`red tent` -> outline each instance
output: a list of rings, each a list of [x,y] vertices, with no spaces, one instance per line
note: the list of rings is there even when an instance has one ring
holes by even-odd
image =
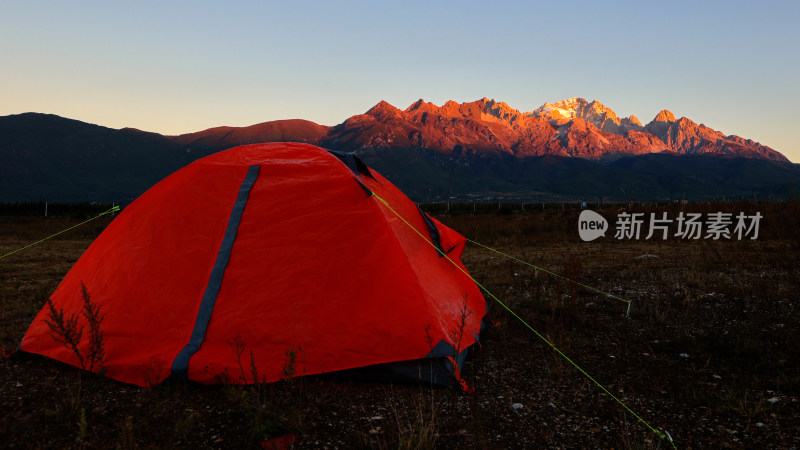
[[[198,160],[164,179],[126,208],[89,247],[51,296],[52,304],[68,318],[74,313],[84,330],[78,350],[87,355],[90,337],[82,312],[82,283],[102,310],[106,376],[146,387],[173,376],[205,383],[227,382],[252,383],[251,355],[261,381],[276,381],[291,373],[296,376],[346,371],[352,376],[385,379],[419,379],[446,385],[455,376],[468,348],[477,342],[487,305],[475,283],[467,276],[459,259],[466,239],[420,211],[400,190],[351,154],[334,153],[308,144],[273,143],[238,147]],[[49,307],[45,306],[24,336],[20,349],[80,366],[76,353],[57,341],[47,324]]]

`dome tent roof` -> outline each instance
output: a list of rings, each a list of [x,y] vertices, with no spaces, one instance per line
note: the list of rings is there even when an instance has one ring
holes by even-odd
[[[65,316],[82,314],[82,283],[103,313],[106,376],[146,387],[174,375],[207,384],[219,382],[247,383],[280,380],[291,353],[294,375],[308,375],[364,368],[369,377],[410,377],[442,384],[449,382],[469,348],[478,338],[487,303],[459,260],[466,241],[462,236],[421,212],[403,193],[352,155],[339,154],[307,144],[275,143],[240,146],[196,161],[162,180],[124,210],[85,252],[51,296],[54,307],[64,309]],[[78,356],[54,339],[47,323],[47,305],[34,320],[20,347],[80,367]],[[251,353],[261,379],[255,381],[240,365],[248,366]],[[88,351],[89,333],[83,333],[81,352]],[[435,248],[414,230],[429,234]]]

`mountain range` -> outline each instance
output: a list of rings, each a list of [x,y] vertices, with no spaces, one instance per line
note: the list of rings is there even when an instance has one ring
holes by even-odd
[[[666,109],[645,125],[633,115],[621,118],[600,102],[577,98],[547,103],[529,112],[518,111],[505,103],[485,98],[460,104],[450,100],[441,106],[419,100],[402,111],[383,100],[367,111],[331,127],[300,119],[278,120],[245,127],[218,127],[172,137],[129,128],[113,129],[47,114],[29,113],[0,117],[0,201],[130,201],[164,176],[198,158],[242,144],[282,141],[305,142],[340,151],[354,152],[417,200],[510,198],[521,199],[622,199],[632,197],[661,201],[671,198],[697,199],[761,195],[785,196],[800,179],[800,168],[774,149],[735,135],[726,135],[682,116],[679,120]]]
[[[364,114],[355,116],[330,129],[322,141],[323,145],[357,151],[368,148],[425,148],[448,154],[463,154],[512,155],[519,158],[547,155],[599,159],[624,155],[669,152],[677,154],[706,154],[788,161],[781,153],[755,142],[732,135],[728,136],[685,118],[677,119],[667,110],[663,110],[645,127],[635,116],[619,119],[613,111],[596,101],[590,103],[580,97],[541,106],[532,112],[523,113],[503,103],[485,98],[477,101],[459,104],[450,100],[441,107],[419,100],[404,110],[400,110],[385,102],[380,102]]]

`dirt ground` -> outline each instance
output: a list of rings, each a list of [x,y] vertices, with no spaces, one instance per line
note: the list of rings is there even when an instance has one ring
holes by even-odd
[[[476,214],[439,214],[437,218],[471,238],[562,275],[631,301],[630,318],[625,317],[627,304],[475,246],[468,246],[463,261],[477,280],[652,427],[669,434],[678,448],[800,448],[800,221],[800,205],[796,203],[699,205],[707,210],[757,208],[765,216],[759,240],[619,240],[608,238],[586,243],[577,239],[577,210],[510,211]],[[293,439],[295,448],[663,448],[669,445],[492,299],[488,307],[497,326],[486,331],[462,371],[474,394],[456,388],[385,384],[304,377],[260,386],[201,386],[177,382],[146,389],[115,382],[41,357],[13,353],[31,321],[67,271],[110,219],[104,218],[0,261],[0,345],[5,351],[0,367],[0,447],[182,448],[278,448]],[[77,218],[0,217],[0,255],[81,221]],[[609,218],[619,209],[598,210]]]

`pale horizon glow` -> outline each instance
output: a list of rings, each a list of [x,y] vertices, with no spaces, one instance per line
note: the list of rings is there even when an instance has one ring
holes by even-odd
[[[496,4],[451,1],[390,3],[374,2],[139,2],[124,4],[96,1],[75,3],[13,2],[4,6],[0,24],[0,49],[4,71],[0,71],[0,115],[34,112],[48,113],[114,128],[131,127],[173,136],[219,126],[245,126],[278,119],[302,119],[333,126],[383,100],[403,110],[419,98],[441,105],[449,99],[461,103],[489,97],[526,113],[548,102],[577,97],[599,101],[623,117],[634,114],[646,125],[662,108],[722,132],[757,141],[786,155],[792,162],[800,162],[800,146],[794,134],[800,119],[800,59],[795,56],[800,48],[800,2],[616,2],[575,2],[569,4],[526,2]]]

